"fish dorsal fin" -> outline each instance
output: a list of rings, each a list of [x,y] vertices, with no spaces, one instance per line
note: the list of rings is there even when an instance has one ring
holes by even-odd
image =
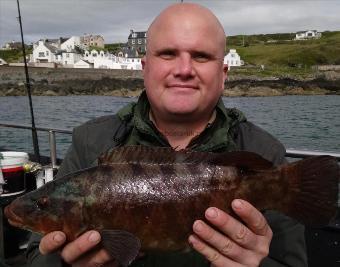
[[[232,166],[244,169],[255,170],[262,170],[269,169],[273,168],[273,163],[265,159],[259,155],[253,152],[243,151],[231,151],[233,152],[228,152],[212,154],[208,162],[211,164],[223,166]]]
[[[273,167],[272,163],[266,160],[257,154],[252,152],[239,151],[220,153],[200,152],[184,149],[185,150],[176,151],[171,148],[167,147],[132,146],[125,146],[112,149],[100,156],[98,160],[98,164],[109,164],[107,165],[118,163],[148,163],[159,164],[188,163],[196,164],[203,163],[226,166],[232,166],[250,169],[267,169]]]
[[[136,258],[140,250],[141,246],[140,240],[135,236],[127,231],[119,230],[101,230],[100,232],[102,239],[102,244],[112,258],[116,260],[121,266],[126,267],[130,265],[132,261]]]

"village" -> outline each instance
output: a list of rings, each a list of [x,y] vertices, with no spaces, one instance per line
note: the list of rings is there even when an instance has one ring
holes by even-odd
[[[141,59],[146,52],[147,32],[130,30],[126,44],[120,48],[116,54],[110,53],[104,49],[106,43],[102,35],[86,34],[82,36],[74,36],[67,38],[62,37],[55,39],[41,39],[33,44],[33,53],[29,55],[28,64],[31,67],[61,68],[80,68],[111,69],[140,70],[142,69]],[[235,48],[230,48],[224,59],[224,64],[227,64],[229,69],[232,67],[239,67],[244,65],[244,61],[240,57]],[[302,31],[296,33],[295,40],[304,40],[314,38],[320,38],[322,34],[314,30]],[[21,43],[13,41],[4,45],[1,50],[20,49]],[[2,59],[0,59],[0,65],[8,64]],[[17,66],[22,63],[10,63],[11,66]]]

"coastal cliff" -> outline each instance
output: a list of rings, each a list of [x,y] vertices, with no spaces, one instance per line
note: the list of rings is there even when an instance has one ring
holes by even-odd
[[[29,68],[32,95],[49,96],[74,95],[94,95],[123,96],[127,97],[138,96],[144,87],[142,71],[120,70],[90,69],[63,69]],[[294,95],[316,95],[329,94],[340,95],[340,72],[332,71],[319,73],[306,78],[282,77],[262,77],[251,75],[242,75],[234,73],[231,71],[225,84],[224,96],[271,96]],[[18,67],[0,66],[0,96],[17,96],[26,95],[25,80],[25,75],[23,67]]]

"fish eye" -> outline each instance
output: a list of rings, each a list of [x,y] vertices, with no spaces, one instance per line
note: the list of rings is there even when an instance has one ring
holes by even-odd
[[[40,209],[44,209],[49,206],[49,200],[48,196],[44,196],[42,197],[39,199],[38,199],[36,203],[38,208]]]

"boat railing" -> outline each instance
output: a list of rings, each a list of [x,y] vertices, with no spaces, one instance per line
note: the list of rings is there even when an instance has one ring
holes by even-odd
[[[67,134],[72,134],[72,130],[56,128],[40,127],[36,127],[36,131],[48,132],[49,147],[50,155],[51,167],[54,169],[58,167],[57,162],[56,137],[56,133]],[[12,128],[19,129],[23,129],[32,130],[32,126],[27,125],[23,124],[16,124],[0,122],[0,127]]]
[[[49,147],[51,164],[52,168],[57,168],[56,141],[56,133],[65,134],[72,134],[72,130],[66,129],[55,128],[43,127],[36,127],[36,131],[48,132],[49,142]],[[335,157],[340,162],[340,153],[329,152],[321,151],[299,150],[293,149],[287,149],[285,156],[289,158],[305,158],[310,156],[329,155]],[[0,127],[32,130],[31,126],[23,124],[17,124],[10,123],[0,122]]]

